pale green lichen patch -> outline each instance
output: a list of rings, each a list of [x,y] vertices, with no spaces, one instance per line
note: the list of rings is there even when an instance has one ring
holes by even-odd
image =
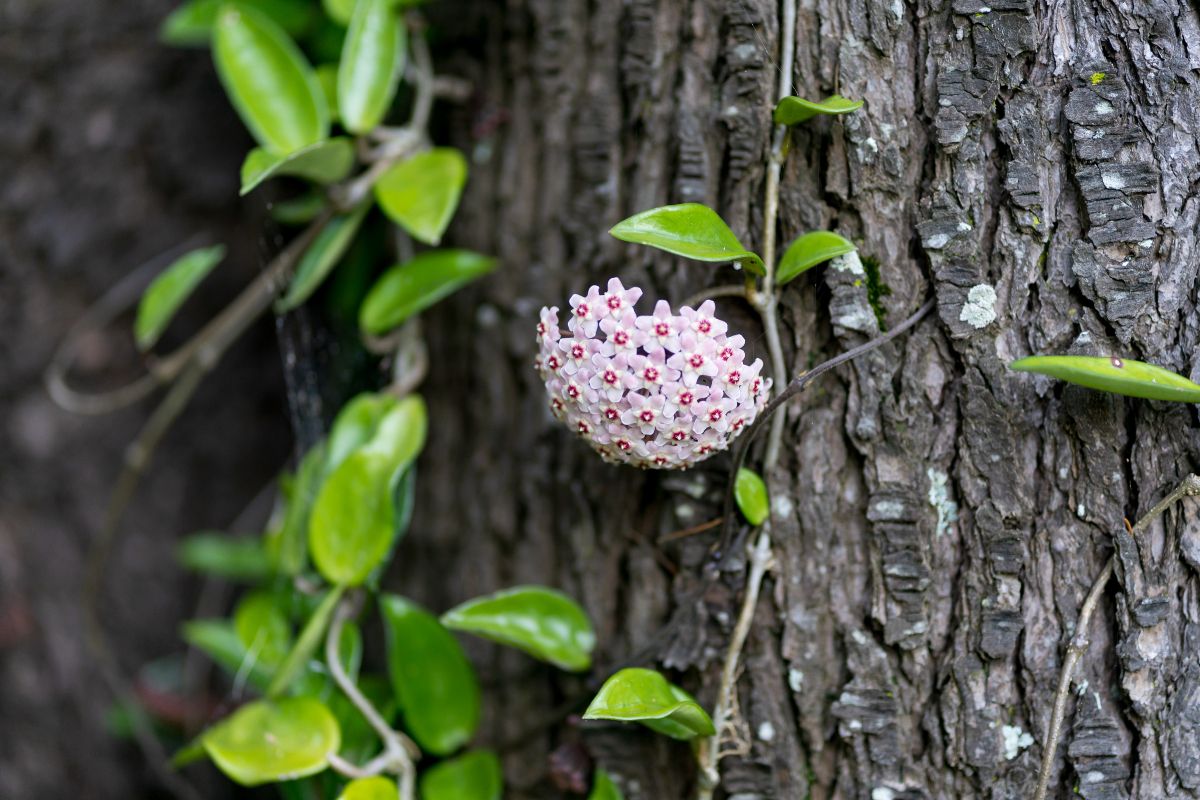
[[[1106,77],[1106,72],[1093,72],[1090,78],[1091,85],[1096,85],[1102,82]]]
[[[928,493],[928,501],[937,513],[937,520],[936,535],[940,537],[948,530],[950,525],[957,520],[958,512],[958,506],[949,496],[947,474],[931,467],[927,469],[927,475],[930,482],[930,487]]]
[[[995,290],[990,284],[979,284],[969,290],[966,301],[961,310],[959,319],[977,329],[982,329],[986,327],[996,319],[995,305],[997,298]]]

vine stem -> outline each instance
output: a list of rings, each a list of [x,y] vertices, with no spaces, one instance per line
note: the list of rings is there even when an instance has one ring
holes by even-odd
[[[701,744],[697,755],[701,771],[697,794],[698,800],[710,800],[720,781],[719,763],[722,735],[732,713],[738,665],[753,619],[764,576],[773,561],[769,519],[760,529],[757,541],[750,553],[749,574],[737,621],[726,652],[713,715],[714,735]],[[747,283],[746,294],[761,315],[775,386],[783,386],[787,376],[778,322],[777,295],[774,282],[779,186],[788,138],[787,125],[775,125],[764,190],[763,249],[764,274],[762,292],[754,292],[752,284]],[[796,0],[781,0],[780,53],[780,74],[777,99],[781,100],[791,93],[795,48]],[[778,462],[785,418],[781,414],[773,421],[764,461],[764,473],[770,474]],[[727,501],[726,526],[732,519]],[[736,475],[736,466],[731,474],[731,483]]]
[[[399,800],[414,800],[416,768],[413,759],[420,756],[420,751],[410,739],[391,727],[371,702],[361,692],[340,661],[338,646],[345,623],[355,615],[355,602],[344,597],[339,603],[327,632],[325,644],[326,663],[336,684],[374,729],[384,744],[384,752],[361,768],[333,754],[329,759],[330,766],[342,774],[354,778],[369,777],[385,771],[392,771],[399,777]]]
[[[1079,612],[1074,633],[1068,646],[1060,675],[1042,758],[1034,800],[1046,800],[1066,711],[1074,670],[1090,646],[1089,624],[1105,588],[1115,571],[1116,556],[1112,555],[1092,585]],[[1144,533],[1151,523],[1183,498],[1200,496],[1200,477],[1190,473],[1178,486],[1145,514],[1130,530],[1131,537],[1138,538]]]

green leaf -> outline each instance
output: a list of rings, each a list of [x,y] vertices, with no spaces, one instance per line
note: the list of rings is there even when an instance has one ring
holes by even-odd
[[[334,137],[302,148],[286,155],[277,155],[262,148],[254,148],[247,154],[241,169],[241,195],[245,195],[270,178],[282,176],[301,177],[323,185],[338,181],[347,176],[354,165],[355,157],[353,146],[350,140],[344,137]]]
[[[275,668],[285,659],[292,645],[292,633],[288,617],[279,604],[276,596],[268,592],[261,591],[249,594],[238,604],[234,616],[234,627],[242,646],[268,668]]]
[[[207,531],[190,535],[181,542],[177,552],[179,562],[186,568],[196,572],[213,575],[232,580],[254,582],[267,578],[275,570],[271,559],[259,538],[228,536],[218,532]]]
[[[279,571],[286,575],[295,576],[304,570],[308,559],[308,530],[312,507],[325,475],[325,463],[327,447],[323,442],[311,448],[301,461],[295,477],[287,491],[287,503],[282,524],[277,534],[268,539],[268,548],[275,559]]]
[[[340,117],[346,129],[353,133],[363,134],[377,126],[383,119],[395,96],[405,57],[406,40],[389,0],[357,0],[343,47],[338,72],[337,94]]]
[[[275,700],[263,700],[247,704],[205,733],[203,739],[205,750],[221,770],[240,785],[253,786],[269,782],[293,779],[317,773],[326,768],[328,756],[337,752],[340,742],[340,733],[336,720],[324,705],[312,698],[298,697]]]
[[[236,679],[240,679],[261,692],[270,683],[270,668],[246,650],[230,620],[192,620],[182,626],[182,636],[187,643],[203,652]]]
[[[295,226],[304,225],[316,218],[325,207],[326,200],[323,194],[311,189],[293,198],[271,204],[267,209],[272,219],[284,225]]]
[[[325,578],[336,585],[354,586],[363,583],[388,555],[397,533],[394,494],[402,474],[423,447],[427,423],[424,403],[419,396],[409,396],[400,401],[383,416],[371,440],[354,451],[337,466],[321,488],[310,519],[309,545],[314,563]]]
[[[384,212],[397,224],[418,240],[431,245],[438,244],[457,206],[467,175],[467,161],[460,152],[452,148],[436,148],[414,156],[392,167],[374,185],[374,194]]]
[[[357,0],[322,0],[322,5],[327,15],[334,21],[343,26],[350,24]]]
[[[226,0],[189,0],[178,7],[163,21],[159,33],[160,40],[166,44],[178,46],[208,46],[218,12]],[[299,35],[309,27],[314,17],[313,10],[308,0],[237,0],[233,4],[255,9],[270,18],[291,36]]]
[[[139,349],[144,352],[154,345],[161,336],[177,311],[200,283],[225,256],[225,248],[222,244],[190,251],[173,262],[151,282],[143,294],[138,308],[135,326],[135,338]]]
[[[1111,357],[1064,356],[1031,356],[1012,362],[1009,366],[1012,370],[1040,373],[1089,388],[1139,398],[1193,403],[1200,402],[1200,386],[1186,378],[1163,368],[1135,360]]]
[[[331,122],[337,123],[341,121],[338,106],[337,84],[338,80],[338,68],[336,64],[321,64],[315,67],[315,74],[331,116]]]
[[[376,776],[354,780],[347,784],[337,800],[398,800],[399,794],[397,785],[390,779],[380,776]]]
[[[342,744],[339,755],[353,763],[364,763],[381,750],[381,742],[375,731],[345,694],[338,690],[331,693],[328,706],[338,720],[342,733]],[[391,725],[397,714],[396,703],[387,680],[375,674],[359,677],[358,689],[380,713],[385,722]]]
[[[267,688],[267,694],[272,697],[280,695],[287,690],[301,673],[323,640],[333,614],[342,595],[343,587],[337,586],[328,591],[303,628],[295,644],[273,676]]]
[[[471,281],[492,271],[497,263],[495,259],[465,250],[446,249],[426,251],[406,262],[392,267],[375,282],[360,308],[359,321],[363,330],[375,336],[385,333],[413,315],[443,299]]]
[[[863,101],[853,101],[838,95],[834,95],[818,103],[793,96],[783,98],[776,107],[773,114],[774,120],[777,124],[794,125],[801,123],[817,115],[840,115],[852,112],[863,106]]]
[[[593,786],[587,800],[625,800],[622,793],[605,770],[598,767],[595,771]]]
[[[499,759],[491,751],[475,750],[453,759],[441,762],[424,773],[420,781],[420,800],[501,800],[503,788],[503,776]]]
[[[781,259],[776,278],[777,285],[784,285],[809,269],[827,260],[855,251],[853,243],[837,234],[829,231],[814,231],[797,238],[788,248]]]
[[[534,657],[569,671],[583,671],[590,667],[595,635],[587,613],[568,596],[558,591],[538,586],[520,586],[468,601],[444,614],[441,621],[447,628],[471,633],[524,651]]]
[[[276,312],[285,312],[295,308],[307,300],[317,289],[343,256],[351,243],[370,207],[369,203],[365,202],[356,209],[348,213],[333,217],[322,229],[302,255],[297,265],[294,276],[285,295],[276,305]]]
[[[619,240],[654,247],[679,256],[706,262],[736,262],[754,274],[765,275],[762,259],[753,252],[746,250],[721,217],[709,207],[695,202],[654,208],[629,217],[612,228],[609,233]]]
[[[769,506],[767,488],[762,478],[752,470],[745,468],[739,468],[735,483],[735,498],[742,514],[752,525],[757,526],[762,524],[769,516]]]
[[[337,467],[353,452],[368,442],[375,434],[383,417],[397,406],[398,399],[390,394],[364,392],[354,397],[342,407],[334,421],[329,434],[325,466],[326,471],[332,471]]]
[[[285,155],[324,140],[329,132],[329,112],[315,74],[293,41],[270,19],[252,10],[235,5],[224,5],[219,13],[214,36],[214,58],[218,73],[232,103],[251,133],[261,146],[274,154]]]
[[[389,675],[406,727],[422,749],[439,756],[453,752],[470,740],[478,726],[480,711],[480,692],[474,672],[456,639],[436,618],[412,602],[394,595],[381,595],[379,602],[387,633],[386,644]]]
[[[668,682],[664,676],[653,670],[638,668],[627,668],[618,672],[606,681],[583,715],[583,719],[603,719],[631,722],[635,721],[673,738],[685,740],[701,736],[712,736],[715,732],[711,718],[687,692]]]

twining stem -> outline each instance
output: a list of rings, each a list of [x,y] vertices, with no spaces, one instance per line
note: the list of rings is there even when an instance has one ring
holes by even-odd
[[[416,768],[413,759],[420,756],[420,750],[410,739],[391,727],[371,702],[362,694],[340,661],[339,644],[345,623],[355,615],[355,602],[345,596],[339,603],[328,630],[325,645],[326,663],[336,684],[363,716],[379,736],[384,745],[383,753],[360,768],[336,756],[330,756],[329,763],[335,770],[351,778],[369,777],[385,771],[393,772],[399,777],[400,800],[414,800]]]
[[[726,653],[713,716],[715,734],[699,746],[698,755],[701,771],[697,796],[699,800],[709,800],[720,781],[719,767],[721,742],[725,725],[732,712],[738,663],[750,628],[765,573],[772,560],[769,519],[760,530],[757,543],[751,552],[750,572],[736,625]],[[787,377],[777,315],[777,296],[774,283],[775,255],[780,178],[785,157],[788,133],[786,125],[777,125],[774,131],[765,184],[762,252],[765,272],[761,293],[748,284],[746,293],[759,311],[764,328],[775,387],[783,387]],[[796,0],[782,0],[780,35],[781,40],[780,75],[777,98],[781,100],[791,93],[795,46]],[[764,473],[770,474],[778,462],[785,420],[783,414],[773,422],[764,460]],[[728,506],[725,513],[731,518]]]
[[[1034,800],[1045,800],[1051,779],[1074,672],[1078,663],[1086,653],[1090,643],[1089,624],[1105,588],[1114,573],[1116,555],[1110,557],[1091,587],[1080,610],[1075,626],[1075,630],[1067,649],[1060,676],[1043,753]],[[1200,496],[1200,477],[1190,473],[1177,487],[1134,524],[1130,532],[1135,539],[1140,537],[1155,519],[1183,498]]]

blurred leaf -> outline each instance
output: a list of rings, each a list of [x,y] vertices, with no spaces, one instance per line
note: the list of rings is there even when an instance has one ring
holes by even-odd
[[[260,539],[247,537],[235,537],[207,530],[187,537],[179,544],[178,559],[186,569],[238,581],[257,582],[269,577],[273,571],[273,564]]]
[[[807,270],[829,259],[855,251],[855,246],[851,242],[837,234],[829,231],[814,231],[797,238],[788,248],[780,262],[777,272],[776,281],[777,285],[784,285]]]
[[[769,505],[767,488],[762,478],[752,470],[745,468],[739,468],[735,483],[735,498],[742,514],[753,526],[760,526],[769,516]]]
[[[323,485],[314,506],[309,529],[309,544],[314,563],[325,578],[335,584],[353,586],[361,584],[388,554],[396,535],[395,509],[393,495],[401,476],[423,447],[427,423],[425,405],[419,396],[407,396],[383,415],[369,442],[355,450],[335,468]]]
[[[218,767],[233,780],[245,786],[251,786],[314,774],[326,768],[329,755],[336,753],[340,743],[340,732],[336,721],[326,707],[318,701],[306,696],[273,700],[260,700],[246,705],[206,732],[203,737],[204,747]]]
[[[211,40],[212,32],[220,7],[231,0],[189,0],[178,7],[163,21],[159,32],[160,40],[167,44],[178,46],[207,46]],[[255,9],[271,19],[291,36],[298,36],[308,29],[314,18],[313,8],[307,0],[232,0],[232,4]]]
[[[338,68],[336,64],[321,64],[315,67],[316,78],[321,89],[331,116],[331,122],[337,123],[341,121],[338,105],[337,85],[338,77]]]
[[[243,647],[268,668],[275,668],[281,663],[288,653],[292,643],[291,627],[286,614],[280,606],[276,597],[269,592],[259,591],[247,595],[239,602],[234,615],[234,628]]]
[[[389,0],[357,0],[343,47],[338,72],[337,94],[340,116],[346,129],[352,133],[363,134],[377,126],[384,118],[395,96],[404,63],[407,40]]]
[[[356,209],[348,213],[335,216],[321,230],[299,260],[293,278],[285,295],[276,305],[277,313],[289,311],[306,301],[321,284],[345,253],[357,232],[370,206],[370,202],[364,202]]]
[[[639,668],[627,668],[618,672],[606,681],[583,715],[583,719],[603,719],[631,722],[635,721],[673,738],[682,740],[714,735],[715,731],[710,717],[687,692],[670,683],[657,671]]]
[[[357,0],[322,0],[322,5],[327,15],[333,20],[344,27],[350,23]]]
[[[520,586],[468,601],[442,615],[442,624],[451,629],[472,633],[502,644],[520,649],[534,657],[569,671],[583,671],[590,667],[595,635],[587,614],[576,602],[562,592],[539,586]]]
[[[382,745],[378,735],[346,695],[339,690],[332,693],[329,702],[329,708],[338,720],[342,733],[341,757],[353,763],[363,763],[380,752]],[[368,675],[358,678],[358,688],[388,724],[392,724],[397,714],[396,703],[387,680],[377,675]]]
[[[262,148],[253,148],[246,157],[241,168],[241,195],[245,195],[270,178],[282,176],[300,177],[321,184],[333,183],[347,176],[353,167],[355,160],[354,148],[350,140],[344,137],[334,137],[302,148],[286,155],[276,155]]]
[[[238,6],[224,5],[219,13],[214,36],[214,58],[219,76],[233,105],[252,134],[262,147],[277,155],[289,154],[327,138],[330,124],[328,108],[313,71],[293,41],[270,19],[252,10]]]
[[[280,572],[293,577],[304,571],[308,558],[308,527],[312,507],[324,478],[327,445],[323,442],[311,447],[299,464],[295,478],[291,481],[283,523],[276,537],[270,543]]]
[[[270,681],[270,668],[247,651],[234,628],[232,621],[222,619],[194,620],[184,623],[181,634],[187,643],[203,652],[235,678],[241,677],[245,682],[259,691],[263,691]]]
[[[721,217],[709,207],[695,202],[650,209],[623,220],[610,230],[610,234],[619,240],[654,247],[679,256],[706,262],[736,262],[755,274],[765,274],[761,258],[753,252],[746,250]]]
[[[346,785],[337,800],[398,800],[399,796],[397,785],[390,779],[380,776],[368,777],[370,778],[357,779]]]
[[[144,352],[154,345],[161,336],[177,311],[200,283],[225,256],[225,248],[222,244],[190,251],[173,262],[151,282],[143,294],[138,308],[135,326],[135,338],[139,349]]]
[[[375,197],[386,214],[397,224],[418,240],[431,245],[438,244],[457,206],[467,175],[467,161],[460,152],[452,148],[436,148],[414,156],[392,167],[374,185]]]
[[[374,335],[381,335],[417,313],[443,299],[471,281],[492,271],[497,263],[495,259],[465,250],[447,249],[424,251],[405,263],[393,266],[379,278],[369,292],[360,309],[360,324],[363,330]]]
[[[319,605],[309,618],[291,650],[272,678],[265,692],[270,696],[278,696],[287,690],[301,673],[322,642],[331,619],[343,592],[343,587],[336,586],[327,592]]]
[[[380,597],[380,610],[386,625],[389,675],[406,727],[421,748],[440,757],[453,752],[470,740],[478,726],[480,710],[479,687],[473,670],[456,639],[436,618],[415,604],[398,596],[385,594]]]
[[[1139,398],[1193,403],[1200,402],[1200,386],[1186,378],[1163,368],[1135,360],[1111,357],[1064,356],[1031,356],[1009,363],[1009,369],[1043,374],[1089,388]]]
[[[399,400],[390,394],[365,392],[357,395],[344,405],[334,420],[330,431],[325,466],[326,471],[331,472],[337,467],[355,450],[367,443],[374,436],[383,417],[397,405]]]
[[[323,194],[311,189],[293,198],[271,204],[268,209],[270,215],[272,219],[284,225],[297,226],[306,224],[316,218],[324,208],[326,201]]]
[[[817,115],[840,115],[852,112],[862,107],[863,101],[852,101],[838,95],[833,95],[825,100],[817,102],[807,100],[793,96],[783,98],[777,105],[773,115],[776,124],[795,125],[801,123]]]
[[[624,800],[624,796],[604,769],[598,767],[595,771],[593,786],[587,800]]]
[[[503,776],[499,759],[491,751],[475,750],[453,759],[441,762],[425,772],[420,779],[420,800],[501,800],[503,788]]]

